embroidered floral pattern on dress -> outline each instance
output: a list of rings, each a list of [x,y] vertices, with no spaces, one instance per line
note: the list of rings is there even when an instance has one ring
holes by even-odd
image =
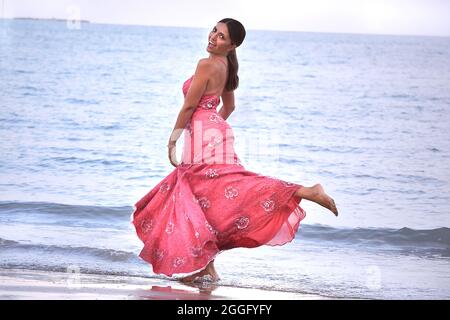
[[[161,193],[164,193],[170,189],[170,186],[165,182],[163,182],[160,187],[159,189]]]
[[[218,114],[214,113],[210,115],[209,120],[216,123],[222,122],[223,120]]]
[[[267,212],[270,212],[274,210],[275,206],[275,201],[273,200],[268,199],[262,202],[261,203],[262,208]]]
[[[172,234],[174,230],[174,226],[173,222],[168,222],[166,226],[165,232],[168,234]]]
[[[213,178],[218,176],[217,170],[215,169],[209,168],[211,169],[208,169],[205,173],[206,177],[211,178]]]
[[[225,188],[225,197],[228,199],[233,199],[237,197],[239,192],[238,193],[238,189],[232,186],[229,186]]]
[[[214,102],[211,100],[210,100],[205,103],[201,105],[206,109],[210,109],[214,108]]]
[[[153,220],[151,219],[144,219],[141,223],[141,227],[144,233],[147,233],[152,229],[153,225]]]
[[[240,217],[235,220],[235,224],[237,228],[241,230],[247,228],[247,225],[248,227],[250,221],[248,217],[245,216],[241,216],[243,217]]]
[[[214,147],[220,144],[221,142],[221,140],[213,136],[214,137],[210,137],[208,144],[209,147]]]
[[[161,261],[164,257],[164,251],[159,249],[155,248],[152,253],[153,258],[157,261]]]
[[[185,257],[175,257],[173,261],[173,267],[176,268],[181,267],[185,262]]]
[[[197,257],[201,256],[202,252],[202,248],[200,247],[191,247],[191,255],[195,257]]]
[[[207,197],[202,197],[198,199],[198,202],[201,208],[204,209],[208,209],[210,206],[210,202]]]
[[[218,231],[213,228],[208,222],[209,221],[205,221],[205,225],[209,231],[215,235],[219,234],[218,233]]]

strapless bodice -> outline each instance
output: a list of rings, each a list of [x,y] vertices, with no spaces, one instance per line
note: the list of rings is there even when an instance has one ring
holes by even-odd
[[[201,108],[202,109],[211,110],[216,110],[216,107],[219,105],[220,101],[220,97],[216,95],[206,95],[204,94],[199,101],[198,106],[196,106]],[[183,83],[183,87],[182,89],[185,97],[187,93],[191,84],[194,75],[193,75]]]

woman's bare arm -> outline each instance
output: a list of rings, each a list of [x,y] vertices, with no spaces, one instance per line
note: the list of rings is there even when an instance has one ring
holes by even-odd
[[[219,111],[219,115],[224,119],[226,120],[231,114],[234,110],[235,108],[235,104],[234,91],[224,91],[221,97],[222,97],[223,105]]]
[[[189,89],[187,93],[182,107],[179,113],[171,135],[169,139],[169,144],[174,144],[181,135],[197,106],[207,86],[210,73],[211,73],[211,66],[207,59],[201,59],[198,63],[196,70]]]

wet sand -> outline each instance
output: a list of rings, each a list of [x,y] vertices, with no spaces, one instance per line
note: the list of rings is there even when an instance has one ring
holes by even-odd
[[[13,269],[0,269],[0,300],[7,300],[138,300],[262,300],[305,300],[328,299],[327,297],[309,294],[266,290],[219,285],[205,284],[186,285],[177,281],[162,279],[112,275],[88,274],[75,274],[60,272]]]

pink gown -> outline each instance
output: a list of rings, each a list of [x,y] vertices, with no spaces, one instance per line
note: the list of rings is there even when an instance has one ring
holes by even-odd
[[[231,127],[219,114],[216,109],[221,99],[214,95],[203,95],[189,122],[184,131],[184,142],[181,160],[179,165],[135,204],[132,216],[132,222],[143,245],[140,257],[152,265],[153,273],[169,275],[186,276],[204,269],[221,251],[239,247],[253,248],[263,245],[282,245],[293,240],[301,220],[305,218],[306,212],[299,206],[301,198],[294,194],[301,185],[285,181],[245,170],[234,150],[234,136]],[[186,97],[193,76],[183,83],[183,93]]]

